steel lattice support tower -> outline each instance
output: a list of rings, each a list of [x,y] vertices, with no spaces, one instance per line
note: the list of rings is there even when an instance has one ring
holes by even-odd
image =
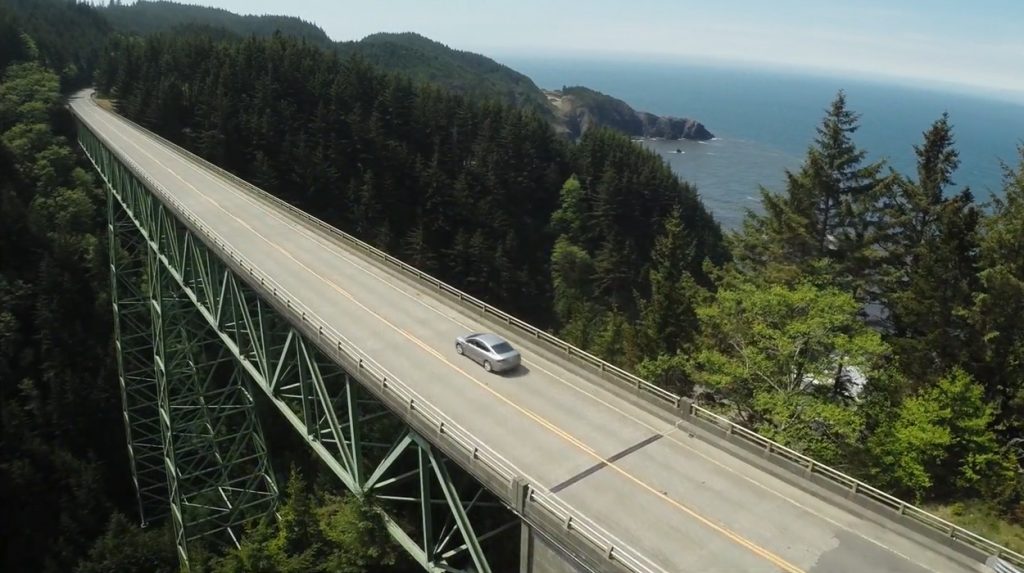
[[[154,200],[129,210],[121,197],[140,197],[147,192],[140,182],[110,154],[93,147],[90,156],[108,185],[108,223],[115,326],[115,341],[130,462],[142,524],[169,513],[174,526],[175,540],[182,564],[188,568],[188,542],[200,538],[237,544],[245,524],[273,512],[278,494],[250,389],[234,356],[227,350],[174,279],[172,260],[178,260],[179,246],[163,206]]]
[[[165,517],[168,512],[167,476],[164,470],[163,445],[158,406],[158,394],[151,339],[149,295],[143,292],[147,269],[147,246],[112,194],[107,192],[111,297],[114,315],[114,341],[130,465],[141,525],[146,526],[151,521]]]
[[[393,538],[425,571],[492,571],[482,544],[504,533],[518,540],[519,520],[501,501],[404,423],[395,411],[370,395],[349,373],[363,367],[324,352],[321,333],[308,326],[306,315],[276,293],[244,268],[202,224],[174,210],[157,196],[155,183],[141,180],[138,171],[80,122],[79,142],[107,184],[118,359],[130,458],[143,523],[170,511],[182,564],[187,568],[189,542],[198,538],[237,542],[245,523],[272,513],[279,497],[250,390],[261,392],[350,493],[370,500]]]

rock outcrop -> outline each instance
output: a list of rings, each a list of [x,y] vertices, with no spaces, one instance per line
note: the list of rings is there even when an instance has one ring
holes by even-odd
[[[683,139],[703,141],[712,139],[714,135],[701,123],[692,119],[667,116],[659,116],[645,112],[638,112],[644,124],[644,136],[668,139]]]
[[[677,139],[708,140],[714,137],[712,133],[698,121],[686,118],[664,117],[646,112],[638,112],[621,100],[585,87],[576,86],[563,88],[559,91],[548,91],[544,92],[554,110],[560,129],[573,139],[580,137],[586,130],[595,127],[607,127],[634,137],[652,137],[676,140]]]

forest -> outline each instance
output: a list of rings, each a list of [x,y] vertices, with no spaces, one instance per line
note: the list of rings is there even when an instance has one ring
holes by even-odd
[[[686,395],[792,448],[1020,549],[1024,548],[1024,431],[1024,232],[1024,150],[1006,167],[1002,194],[980,200],[957,182],[958,157],[953,118],[938,116],[915,147],[917,171],[899,174],[855,143],[859,117],[840,91],[828,106],[801,165],[779,189],[761,189],[761,208],[748,213],[742,228],[724,232],[703,205],[696,188],[680,180],[658,156],[609,130],[591,130],[574,144],[559,137],[542,114],[382,71],[364,59],[281,34],[242,37],[195,27],[141,36],[117,33],[87,5],[17,0],[0,8],[0,523],[4,539],[0,568],[5,571],[176,571],[174,548],[166,529],[135,527],[112,345],[104,193],[76,146],[62,96],[90,82],[124,114],[261,187],[432,274],[673,391]],[[316,486],[316,468],[302,462],[288,477],[281,523],[262,523],[238,549],[200,560],[199,570],[225,571],[332,571],[405,570],[367,505]]]

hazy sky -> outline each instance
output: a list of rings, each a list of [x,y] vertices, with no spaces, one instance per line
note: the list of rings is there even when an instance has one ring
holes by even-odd
[[[967,85],[1024,97],[1024,0],[532,0],[184,0],[190,3],[214,5],[242,13],[269,13],[295,15],[319,24],[334,40],[353,40],[378,31],[414,31],[454,47],[499,57],[503,54],[564,55],[683,57],[689,59],[736,60],[845,74],[891,76],[905,81],[924,80],[931,82]]]

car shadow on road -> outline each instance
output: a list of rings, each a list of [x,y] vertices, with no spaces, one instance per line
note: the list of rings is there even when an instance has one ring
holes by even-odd
[[[512,370],[504,372],[496,373],[500,376],[504,378],[520,378],[525,376],[530,373],[530,369],[524,365],[520,364],[519,366]]]

